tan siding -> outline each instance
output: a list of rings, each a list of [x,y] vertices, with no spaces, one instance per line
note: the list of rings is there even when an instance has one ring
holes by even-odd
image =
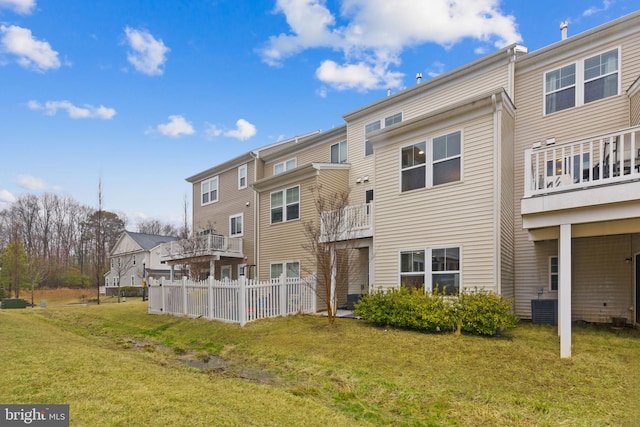
[[[499,244],[500,258],[501,294],[506,298],[510,299],[514,298],[514,263],[515,259],[514,246],[514,174],[513,170],[514,154],[514,119],[507,113],[503,111],[501,115],[501,179],[500,208],[500,240]]]
[[[640,90],[637,90],[630,98],[630,126],[636,126],[640,125]]]
[[[273,159],[265,163],[264,172],[264,177],[273,176],[273,169],[275,164],[294,158],[296,158],[297,167],[314,162],[319,163],[330,163],[331,159],[330,150],[331,145],[345,140],[344,133],[342,135],[320,144],[314,145],[308,148],[293,152],[288,152],[288,154],[284,154],[276,159]]]
[[[438,187],[418,190],[405,193],[400,193],[400,151],[402,146],[419,141],[401,141],[376,153],[377,178],[375,212],[376,223],[374,244],[375,258],[375,287],[396,287],[399,280],[399,254],[400,250],[460,245],[462,250],[462,279],[465,286],[493,288],[496,282],[493,273],[494,253],[493,164],[493,115],[487,115],[456,128],[444,129],[440,132],[423,136],[426,138],[461,129],[463,133],[463,181]]]
[[[595,136],[629,126],[629,98],[623,93],[640,74],[640,38],[636,34],[615,42],[602,45],[594,45],[589,52],[567,58],[560,59],[547,66],[531,69],[521,74],[516,66],[516,105],[518,110],[516,123],[515,178],[515,198],[514,202],[515,220],[516,261],[515,265],[517,290],[516,295],[516,314],[523,317],[530,317],[530,299],[537,297],[538,277],[546,275],[546,270],[539,272],[540,267],[531,261],[537,258],[536,245],[528,240],[527,231],[522,229],[522,219],[520,213],[520,201],[524,194],[524,150],[531,147],[533,142],[555,137],[558,144]],[[544,73],[574,61],[580,61],[592,55],[617,46],[621,47],[621,94],[616,96],[552,114],[543,117],[543,85]]]

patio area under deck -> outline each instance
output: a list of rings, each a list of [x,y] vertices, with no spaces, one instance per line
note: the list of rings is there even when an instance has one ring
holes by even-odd
[[[560,357],[565,358],[571,357],[572,281],[572,238],[635,233],[640,233],[640,128],[636,127],[605,135],[565,144],[557,144],[554,140],[548,147],[525,150],[525,189],[521,204],[523,228],[529,232],[530,241],[558,239],[558,327],[560,338]]]

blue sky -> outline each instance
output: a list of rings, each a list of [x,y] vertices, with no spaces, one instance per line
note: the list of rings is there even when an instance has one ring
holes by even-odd
[[[124,214],[132,231],[139,219],[148,218],[180,224],[185,194],[190,205],[191,189],[185,178],[256,147],[316,130],[327,130],[343,123],[342,115],[386,96],[414,84],[417,71],[426,79],[455,68],[516,41],[533,51],[560,40],[559,22],[569,20],[569,37],[639,9],[637,0],[532,1],[510,0],[257,0],[159,1],[141,0],[0,0],[0,210],[22,194],[48,192],[71,196],[80,203],[97,207],[97,182],[102,181],[104,208]]]

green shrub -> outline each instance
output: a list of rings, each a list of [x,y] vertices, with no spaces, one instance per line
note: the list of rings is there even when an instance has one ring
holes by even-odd
[[[437,291],[424,293],[422,289],[411,291],[403,287],[398,290],[393,290],[366,295],[356,304],[354,314],[378,325],[412,329],[427,332],[462,331],[476,334],[493,335],[500,331],[512,328],[517,325],[518,320],[511,312],[511,302],[494,293],[480,290],[466,291],[455,297],[449,296]]]
[[[120,287],[120,295],[124,297],[135,297],[142,296],[142,288],[131,286],[122,286],[124,287]]]

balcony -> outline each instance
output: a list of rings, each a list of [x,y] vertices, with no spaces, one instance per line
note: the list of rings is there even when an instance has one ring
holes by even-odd
[[[373,235],[373,203],[367,203],[359,205],[350,205],[338,210],[322,212],[320,220],[321,222],[321,242],[340,241],[372,237]]]
[[[218,257],[222,256],[240,258],[244,257],[243,251],[242,238],[232,238],[220,235],[209,234],[192,238],[169,242],[161,245],[159,257],[161,261],[171,261],[182,260],[192,258],[217,256]]]
[[[525,182],[524,196],[521,202],[521,211],[526,223],[526,215],[573,210],[610,210],[614,207],[628,207],[629,203],[637,202],[640,198],[640,127],[635,127],[579,141],[563,144],[555,144],[555,141],[547,141],[546,147],[525,150]]]

